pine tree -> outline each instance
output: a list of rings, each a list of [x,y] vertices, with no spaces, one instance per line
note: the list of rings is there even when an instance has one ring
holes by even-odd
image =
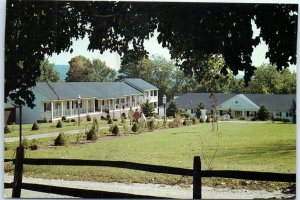
[[[151,114],[154,110],[153,106],[147,99],[146,103],[145,103],[141,105],[141,109],[145,116],[147,117],[151,116]]]
[[[174,101],[170,101],[170,103],[167,109],[166,110],[166,114],[167,116],[171,116],[175,117],[175,115],[179,110],[175,102]]]
[[[263,106],[262,104],[257,114],[259,120],[265,121],[269,119],[270,117],[269,109],[268,109],[266,105],[263,104]]]

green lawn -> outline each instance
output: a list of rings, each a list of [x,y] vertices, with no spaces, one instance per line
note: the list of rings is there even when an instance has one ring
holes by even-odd
[[[61,158],[107,160],[117,160],[160,165],[188,168],[192,169],[193,161],[193,157],[198,155],[202,157],[203,167],[205,169],[209,168],[207,162],[218,146],[218,150],[211,165],[214,169],[243,170],[273,172],[277,172],[296,173],[296,126],[293,124],[269,124],[247,123],[225,123],[219,122],[219,133],[211,133],[211,124],[200,124],[170,129],[157,130],[153,132],[149,132],[130,137],[128,136],[116,137],[112,139],[101,139],[96,142],[59,147],[50,146],[42,148],[37,151],[26,151],[26,157],[35,158]],[[171,175],[165,175],[131,170],[101,167],[35,166],[25,165],[25,175],[29,176],[53,178],[60,178],[72,180],[82,180],[105,181],[158,183],[179,184],[191,183],[191,178]],[[14,150],[9,150],[5,152],[5,158],[12,158],[14,154]]]
[[[87,129],[91,128],[92,122],[90,121],[85,121],[81,122],[80,126],[78,126],[77,122],[71,122],[69,123],[63,122],[63,127],[61,128],[56,128],[56,126],[57,122],[49,123],[42,123],[38,124],[39,126],[39,130],[31,130],[32,126],[32,124],[26,124],[22,125],[22,135],[25,136],[38,134],[54,132],[66,131],[70,130],[83,129]],[[18,123],[13,125],[8,125],[9,129],[13,132],[4,135],[5,138],[14,137],[18,137],[19,135],[19,127]],[[106,120],[98,120],[100,128],[101,127],[107,127],[108,125]]]

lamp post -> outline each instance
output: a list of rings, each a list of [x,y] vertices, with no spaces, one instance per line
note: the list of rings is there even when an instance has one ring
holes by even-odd
[[[78,113],[78,127],[80,124],[80,111],[79,106],[81,102],[81,99],[80,94],[77,99],[77,103]]]
[[[166,102],[166,95],[163,96],[164,112],[164,123],[166,123],[166,110],[165,106]]]

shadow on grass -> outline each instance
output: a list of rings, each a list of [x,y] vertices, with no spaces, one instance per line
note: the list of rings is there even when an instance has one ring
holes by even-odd
[[[292,155],[296,156],[296,144],[294,143],[281,142],[277,142],[277,143],[266,144],[258,146],[252,146],[254,147],[246,146],[242,148],[244,149],[239,149],[238,153],[239,157],[255,157],[270,156],[274,155],[275,156],[285,157],[286,156],[292,156]],[[228,156],[228,157],[232,156],[232,152],[236,152],[237,151],[232,149],[232,151],[230,150],[227,152],[222,152],[223,156]]]

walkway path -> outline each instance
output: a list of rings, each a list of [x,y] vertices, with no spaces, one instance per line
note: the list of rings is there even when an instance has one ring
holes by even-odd
[[[66,134],[77,134],[81,132],[87,130],[85,129],[77,129],[79,130],[75,130],[65,131],[55,132],[40,134],[24,136],[24,138],[28,139],[28,140],[44,138],[51,137],[56,137],[60,134],[58,133],[64,132]],[[4,138],[4,142],[12,142],[19,141],[19,137],[12,137],[8,138]],[[110,127],[106,126],[108,127],[101,127],[98,129],[107,129]]]
[[[184,188],[178,186],[174,186],[158,184],[149,184],[131,183],[129,184],[113,182],[114,183],[107,183],[87,181],[68,181],[60,179],[43,179],[39,178],[23,177],[23,182],[28,183],[35,183],[47,185],[58,186],[96,190],[100,190],[114,192],[118,192],[154,196],[171,198],[188,199],[192,199],[192,186]],[[287,198],[296,197],[292,194],[284,194],[280,191],[268,192],[264,190],[253,190],[239,189],[219,188],[215,188],[204,186],[202,186],[202,196],[205,200],[206,198],[213,199],[211,198],[221,199],[248,199],[261,198],[265,199],[274,198]],[[22,190],[21,195],[22,198],[71,198],[68,196],[58,195],[46,193],[34,192],[35,191]],[[11,189],[4,189],[4,198],[11,198]],[[13,176],[5,174],[4,179],[5,182],[13,182]]]

